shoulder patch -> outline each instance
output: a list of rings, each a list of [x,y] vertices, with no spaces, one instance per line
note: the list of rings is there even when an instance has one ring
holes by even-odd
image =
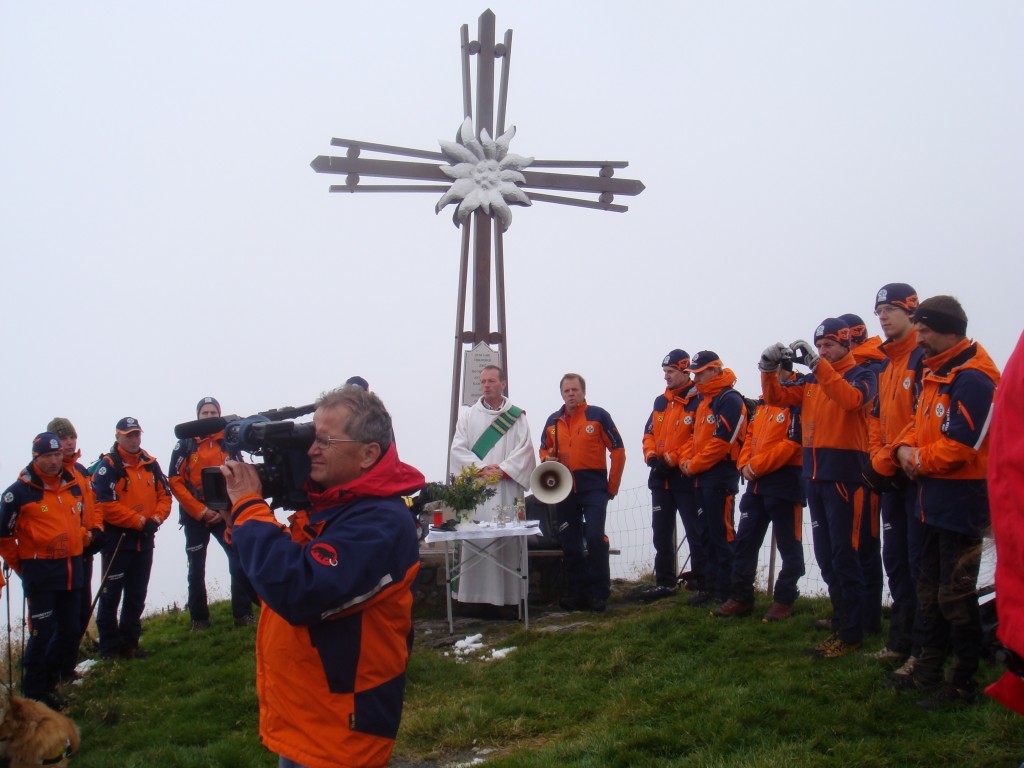
[[[338,555],[336,550],[332,545],[321,542],[316,542],[310,548],[310,553],[313,559],[318,563],[322,565],[333,567],[338,566]]]
[[[945,413],[945,409],[944,404],[940,402],[936,404],[935,411],[935,416],[938,418],[942,418]]]
[[[781,412],[777,415],[776,419],[777,423],[782,424],[785,420],[785,412]]]
[[[98,469],[97,474],[101,476],[106,474],[107,470],[106,466],[102,466]]]
[[[903,389],[905,390],[909,390],[911,386],[911,378],[908,376],[903,380],[902,385]]]
[[[592,434],[595,432],[595,428],[592,424],[588,424],[585,429],[586,433],[588,434]]]
[[[4,501],[5,503],[9,503],[13,502],[14,498],[14,496],[12,492],[8,491],[4,496]]]
[[[181,442],[180,441],[176,441],[172,450],[179,450],[181,446]]]

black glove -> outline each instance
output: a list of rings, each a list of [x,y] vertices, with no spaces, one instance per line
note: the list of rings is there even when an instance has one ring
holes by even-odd
[[[656,472],[664,473],[668,473],[671,469],[662,457],[658,455],[653,455],[648,458],[646,463],[650,468]]]
[[[88,546],[84,548],[83,554],[91,556],[101,551],[105,540],[105,536],[103,530],[99,528],[93,528],[89,530],[90,536],[90,542]]]
[[[147,518],[144,524],[142,531],[145,535],[154,536],[159,528],[159,523],[152,519]]]
[[[882,475],[869,466],[862,470],[862,476],[866,486],[872,491],[880,494],[894,489],[892,478]]]

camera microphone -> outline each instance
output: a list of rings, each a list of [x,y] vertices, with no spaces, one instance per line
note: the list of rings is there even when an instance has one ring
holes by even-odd
[[[179,424],[175,426],[174,431],[175,437],[179,439],[185,439],[203,437],[219,432],[225,428],[229,421],[221,417],[209,417]]]

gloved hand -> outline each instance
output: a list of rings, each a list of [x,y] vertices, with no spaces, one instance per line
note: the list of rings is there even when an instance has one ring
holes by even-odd
[[[654,454],[647,459],[646,463],[648,467],[658,472],[664,473],[668,472],[669,468],[664,459],[656,454]]]
[[[803,340],[797,340],[788,345],[794,354],[794,362],[814,370],[818,363],[820,358],[814,346]]]
[[[90,543],[84,549],[84,555],[93,555],[102,550],[103,545],[105,541],[105,535],[101,528],[93,528],[89,530],[90,538]]]
[[[152,536],[156,533],[159,528],[159,523],[149,517],[145,522],[142,530],[144,534]]]
[[[787,350],[787,347],[780,342],[776,342],[765,349],[761,356],[758,366],[759,370],[763,372],[770,373],[776,371],[783,359],[783,350]]]
[[[875,493],[883,493],[894,489],[892,478],[882,475],[868,465],[862,472],[862,476],[868,488]]]

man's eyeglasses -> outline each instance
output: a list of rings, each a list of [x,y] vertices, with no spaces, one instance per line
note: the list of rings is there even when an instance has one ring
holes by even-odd
[[[338,438],[316,435],[313,442],[321,449],[324,450],[328,449],[333,443],[366,443],[367,441],[345,438]]]

